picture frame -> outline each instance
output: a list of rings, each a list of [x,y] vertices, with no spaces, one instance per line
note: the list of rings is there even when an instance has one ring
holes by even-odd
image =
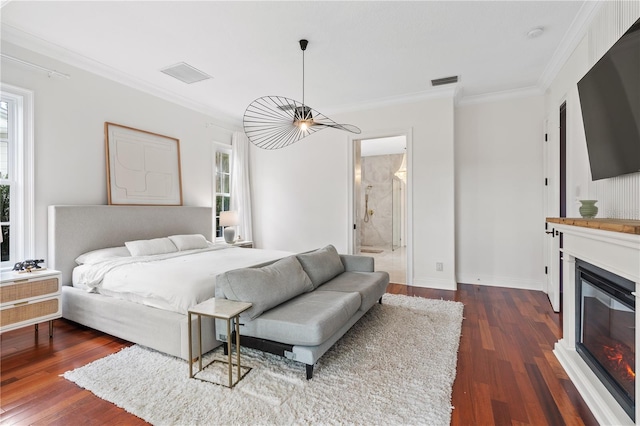
[[[105,121],[105,139],[108,199],[108,205],[155,205],[182,206],[182,195],[180,153],[179,139]]]

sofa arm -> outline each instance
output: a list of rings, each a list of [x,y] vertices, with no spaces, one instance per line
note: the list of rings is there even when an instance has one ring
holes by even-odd
[[[374,272],[374,258],[369,256],[353,255],[347,255],[341,254],[340,257],[346,271],[355,272]]]

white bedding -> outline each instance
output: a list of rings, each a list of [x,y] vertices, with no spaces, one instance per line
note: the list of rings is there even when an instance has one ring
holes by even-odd
[[[190,250],[150,256],[126,257],[107,260],[91,265],[82,265],[75,268],[73,274],[73,286],[109,296],[184,314],[192,306],[213,297],[215,293],[215,277],[222,272],[272,261],[291,255],[292,253],[272,250],[252,249],[223,246],[216,246],[206,249]]]

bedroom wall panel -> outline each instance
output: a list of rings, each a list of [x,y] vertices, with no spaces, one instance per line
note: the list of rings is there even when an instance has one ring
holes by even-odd
[[[106,166],[104,142],[104,122],[108,121],[162,134],[180,139],[183,197],[183,205],[212,207],[212,152],[211,145],[213,141],[230,144],[231,133],[217,127],[207,127],[205,123],[216,122],[215,118],[172,103],[12,44],[2,41],[2,53],[69,74],[71,79],[49,78],[46,73],[21,66],[11,61],[2,60],[2,82],[34,91],[35,143],[35,257],[47,258],[47,206],[57,204],[107,204]]]
[[[543,146],[543,127],[544,99],[542,95],[532,97],[461,106],[456,110],[456,245],[457,275],[459,282],[541,290],[543,282]]]
[[[347,141],[344,133],[333,132],[329,135],[320,135],[326,130],[283,149],[275,150],[263,150],[251,145],[250,150],[253,217],[253,238],[259,248],[285,250],[299,252],[314,249],[328,244],[332,244],[343,254],[347,246],[346,233],[347,219],[346,208],[347,192],[346,151]]]

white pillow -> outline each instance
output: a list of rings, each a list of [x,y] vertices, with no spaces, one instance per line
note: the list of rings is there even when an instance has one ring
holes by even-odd
[[[121,247],[116,247],[100,249],[84,253],[77,257],[75,260],[78,265],[87,264],[91,265],[102,261],[114,258],[123,257],[130,257],[131,255],[128,249],[124,246],[119,246]]]
[[[132,256],[143,256],[161,254],[170,253],[178,251],[174,243],[169,238],[165,237],[163,238],[159,238],[147,240],[140,240],[125,242],[125,245]]]
[[[208,243],[206,239],[203,235],[199,234],[192,234],[188,235],[174,235],[168,237],[175,245],[179,251],[197,249],[203,249],[209,247]]]

